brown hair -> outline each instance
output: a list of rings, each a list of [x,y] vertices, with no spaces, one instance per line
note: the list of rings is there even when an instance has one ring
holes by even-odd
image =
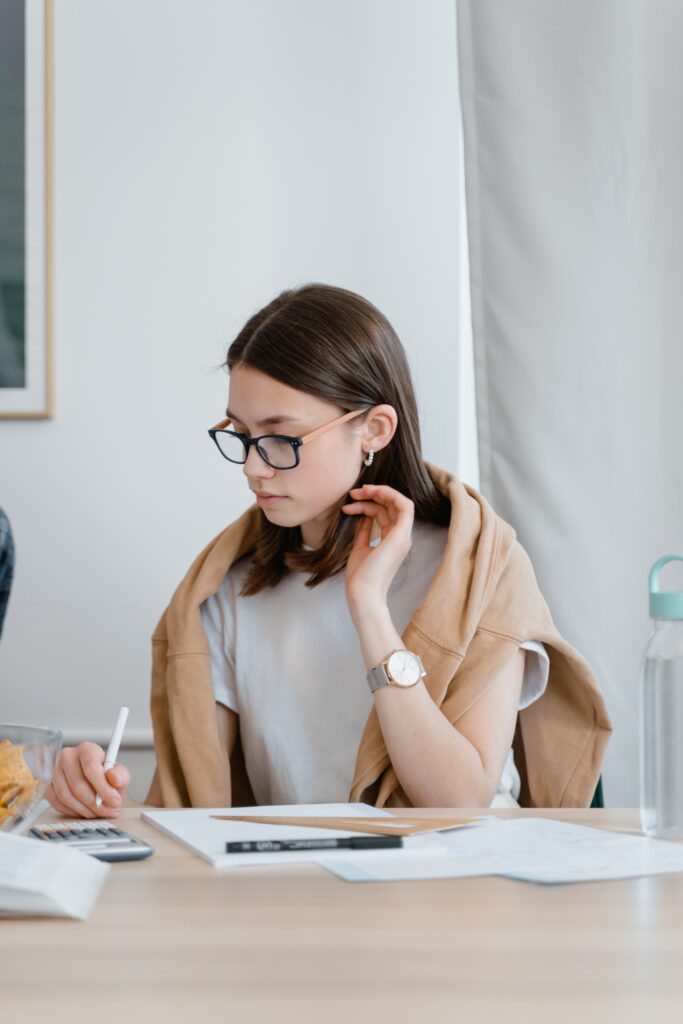
[[[413,500],[416,519],[446,525],[450,518],[450,500],[436,488],[422,460],[419,423],[413,385],[403,346],[390,323],[376,307],[354,292],[325,284],[311,283],[283,292],[249,319],[229,348],[225,365],[229,373],[237,364],[257,370],[289,386],[334,404],[344,412],[388,403],[396,409],[399,423],[390,444],[375,453],[373,465],[363,468],[356,482],[386,484]],[[302,548],[300,527],[281,527],[269,522],[261,509],[261,528],[252,566],[240,593],[247,597],[268,586],[275,586],[289,569],[310,573],[305,585],[312,587],[344,570],[358,525],[357,517],[333,514],[321,547],[311,552]],[[349,497],[345,495],[339,500],[339,510]]]

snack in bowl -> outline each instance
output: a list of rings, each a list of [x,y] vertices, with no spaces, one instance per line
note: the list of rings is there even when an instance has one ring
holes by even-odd
[[[27,807],[33,802],[39,782],[33,775],[24,757],[24,744],[14,744],[8,739],[0,740],[0,829],[5,821],[19,810]]]
[[[52,777],[62,743],[62,733],[54,728],[0,723],[0,831],[18,834],[24,831],[41,811],[43,795]]]

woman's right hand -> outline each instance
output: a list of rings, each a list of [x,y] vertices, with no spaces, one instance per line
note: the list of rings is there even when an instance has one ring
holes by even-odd
[[[84,742],[75,747],[62,748],[59,753],[52,779],[44,794],[44,798],[59,812],[69,817],[91,818],[102,817],[108,818],[117,817],[122,806],[122,796],[131,779],[129,770],[120,763],[104,773],[105,752],[100,746],[92,742]],[[103,801],[99,808],[95,808],[95,798],[99,794]]]

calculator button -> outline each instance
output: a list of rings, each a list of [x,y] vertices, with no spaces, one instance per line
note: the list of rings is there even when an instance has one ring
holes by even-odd
[[[129,844],[131,840],[125,837],[110,837],[106,840],[95,840],[83,845],[86,845],[88,849],[94,847],[107,849],[109,847]]]
[[[125,832],[117,828],[113,827],[111,827],[110,831],[117,835],[125,835]]]
[[[96,831],[107,837],[110,835],[111,831],[110,829],[101,827],[96,829]]]

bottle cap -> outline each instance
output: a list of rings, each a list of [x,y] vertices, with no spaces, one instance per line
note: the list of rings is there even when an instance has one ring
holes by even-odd
[[[675,553],[662,556],[652,567],[649,574],[649,599],[650,617],[660,619],[683,619],[683,591],[673,591],[659,592],[659,578],[660,572],[664,565],[671,561],[683,561],[683,554]]]

